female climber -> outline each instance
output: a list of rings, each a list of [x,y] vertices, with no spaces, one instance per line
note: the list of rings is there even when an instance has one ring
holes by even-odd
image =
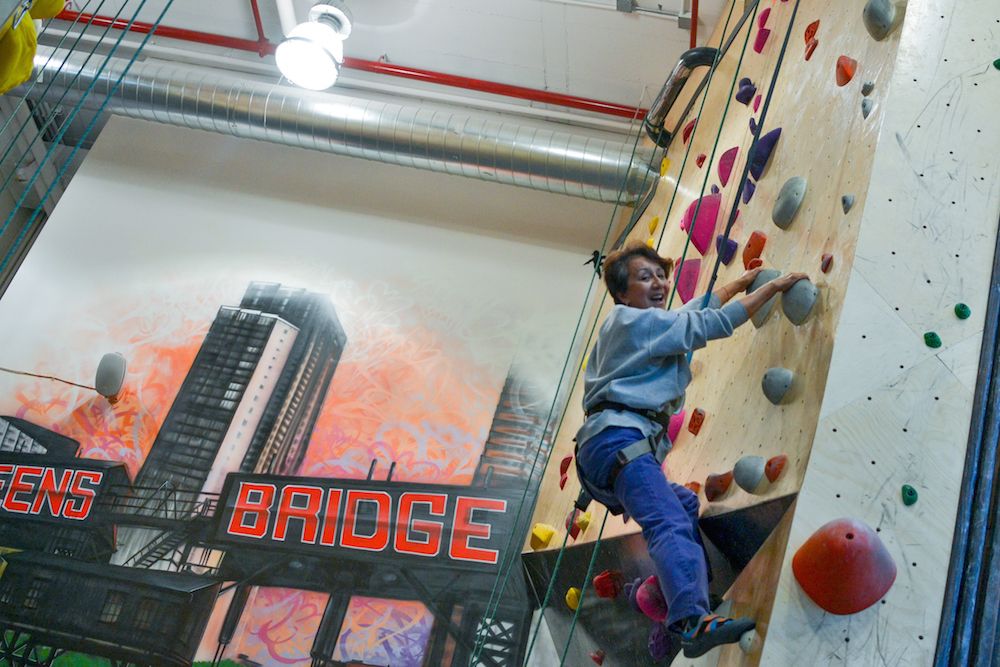
[[[577,464],[585,490],[615,514],[625,513],[639,523],[668,605],[667,629],[678,634],[685,657],[698,657],[719,644],[735,642],[755,625],[752,619],[723,617],[710,614],[707,563],[698,528],[698,496],[686,488],[668,481],[662,469],[663,458],[670,447],[666,429],[670,415],[681,408],[691,376],[687,355],[712,340],[727,337],[771,298],[807,276],[796,272],[772,280],[738,300],[726,303],[749,287],[761,269],[749,270],[738,279],[717,289],[703,308],[704,296],[693,299],[682,309],[666,311],[673,262],[643,244],[631,244],[609,254],[603,265],[605,283],[616,304],[604,322],[586,364],[583,406],[587,417],[577,434]]]

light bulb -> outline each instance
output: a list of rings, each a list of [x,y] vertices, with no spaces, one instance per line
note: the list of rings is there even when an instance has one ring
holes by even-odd
[[[325,90],[334,85],[344,58],[344,49],[342,37],[334,28],[325,21],[309,21],[295,27],[278,47],[275,53],[276,64],[284,76],[298,86],[312,90]]]

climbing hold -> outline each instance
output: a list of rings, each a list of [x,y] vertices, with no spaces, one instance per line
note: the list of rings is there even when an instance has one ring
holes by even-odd
[[[671,163],[669,158],[665,157],[661,160],[660,169],[660,173],[659,171],[661,177],[665,176],[669,170]]]
[[[824,273],[828,273],[832,267],[833,261],[833,256],[830,254],[823,254],[821,261],[821,271]]]
[[[748,177],[744,183],[742,191],[742,200],[744,204],[748,204],[752,198],[754,194],[756,189],[756,185]]]
[[[650,220],[648,224],[649,234],[652,235],[654,234],[659,224],[660,220],[659,216],[653,216]]]
[[[581,532],[585,532],[589,525],[591,520],[591,516],[590,512],[584,512],[574,507],[567,516],[565,523],[565,527],[573,541],[577,539]]]
[[[901,493],[904,505],[910,506],[916,503],[918,499],[918,494],[915,488],[907,484],[902,486]]]
[[[657,623],[652,625],[648,636],[647,645],[648,650],[651,657],[655,663],[659,664],[677,655],[681,650],[680,639],[680,635],[670,632],[663,623]]]
[[[758,27],[763,28],[765,27],[771,11],[771,7],[767,7],[757,16]]]
[[[685,145],[687,143],[697,123],[697,117],[688,122],[685,126],[682,131],[682,141]]]
[[[760,257],[767,241],[767,235],[759,231],[754,231],[749,238],[744,249],[742,256],[744,267],[748,270],[750,261],[756,258]],[[750,292],[755,288],[751,287]]]
[[[815,38],[817,33],[820,26],[820,20],[815,20],[806,27],[804,34],[804,41],[807,45]]]
[[[685,212],[680,223],[680,229],[684,231],[691,229],[691,241],[702,256],[706,254],[715,235],[715,231],[723,198],[719,192],[699,198],[692,203]]]
[[[757,268],[763,266],[763,260],[759,257],[751,260],[747,267],[748,270],[752,270]]]
[[[750,156],[750,173],[756,181],[759,181],[768,163],[774,148],[782,132],[781,128],[776,128],[765,135],[759,138]]]
[[[792,563],[793,574],[804,591],[819,607],[833,614],[846,615],[864,610],[882,598],[892,585],[896,577],[896,566],[884,545],[874,530],[859,520],[842,518],[830,522],[821,527],[796,551]]]
[[[702,488],[701,483],[696,481],[690,481],[683,486],[695,494],[699,494]]]
[[[869,96],[873,92],[875,84],[871,81],[866,81],[862,86],[861,92],[863,96]]]
[[[705,419],[705,411],[700,408],[696,408],[692,413],[688,426],[688,430],[694,435],[698,435]]]
[[[696,157],[696,163],[697,167],[701,168],[704,164],[707,158],[707,156],[704,153],[700,154]]]
[[[767,462],[765,466],[765,475],[771,483],[775,482],[780,476],[786,466],[788,459],[787,455],[782,454],[771,458]]]
[[[863,118],[868,118],[872,111],[874,106],[874,101],[870,98],[866,97],[862,99],[861,106]]]
[[[536,523],[532,528],[530,542],[531,548],[537,550],[547,547],[555,533],[555,529],[551,526],[543,523]]]
[[[841,200],[844,213],[847,214],[855,204],[856,199],[854,195],[843,195]]]
[[[759,54],[762,53],[771,32],[768,28],[760,28],[755,39],[753,48],[755,52]]]
[[[956,316],[960,319],[968,319],[971,315],[971,310],[968,305],[962,303],[958,303],[954,308],[954,312]]]
[[[668,427],[668,438],[671,443],[675,442],[684,422],[686,411],[682,410],[670,416]]]
[[[598,665],[603,665],[606,655],[605,651],[601,649],[594,650],[589,655],[592,661]]]
[[[870,35],[877,41],[885,39],[893,30],[896,18],[896,6],[889,0],[868,0],[863,10],[863,22]]]
[[[658,579],[655,575],[651,575],[641,584],[636,592],[636,602],[642,613],[652,620],[657,623],[662,623],[667,617],[667,604],[660,587]]]
[[[694,297],[700,272],[701,260],[700,258],[685,260],[677,265],[674,276],[674,280],[676,287],[676,292],[682,303],[686,303]]]
[[[998,70],[1000,70],[1000,59],[998,59],[993,62],[993,66]]]
[[[646,240],[645,245],[651,249],[655,249],[655,240],[652,236]]]
[[[756,86],[752,83],[750,79],[743,79],[735,95],[735,100],[744,105],[748,105],[755,94],[757,90]]]
[[[792,371],[788,369],[780,367],[774,367],[767,370],[762,379],[762,388],[763,392],[769,401],[775,405],[779,405],[786,401],[785,399],[790,397],[790,390],[794,382],[794,375]]]
[[[751,117],[748,122],[749,127],[751,134],[757,134],[757,123],[755,118]]]
[[[568,475],[563,473],[560,477],[559,482],[559,486],[560,490],[564,489],[566,484],[568,481]]]
[[[756,328],[761,328],[769,316],[778,298],[777,294],[773,296],[764,304],[751,316],[751,320]],[[747,293],[752,293],[766,283],[780,276],[782,271],[774,269],[762,269],[748,288]],[[746,265],[749,270],[749,263]]]
[[[789,179],[782,187],[777,196],[772,212],[772,220],[779,228],[786,230],[792,223],[801,205],[807,190],[807,182],[805,178],[797,176]]]
[[[578,609],[581,599],[581,592],[579,588],[575,587],[570,587],[565,596],[565,603],[571,610],[575,611]]]
[[[711,474],[707,477],[704,488],[706,497],[708,501],[713,502],[724,496],[729,489],[733,480],[733,471],[720,474]]]
[[[942,346],[942,341],[940,337],[936,332],[931,331],[924,334],[924,341],[927,346],[933,348],[938,348]]]
[[[765,461],[763,457],[757,456],[745,456],[738,461],[734,467],[733,474],[737,485],[747,492],[753,494],[759,494],[766,485],[763,481],[767,479],[765,476]]]
[[[731,239],[726,239],[723,235],[718,235],[716,241],[716,248],[722,263],[728,266],[734,257],[738,246],[737,242]]]
[[[805,52],[805,60],[809,61],[813,55],[818,45],[818,39],[814,38],[807,44]]]
[[[623,587],[623,593],[631,608],[636,612],[641,613],[641,610],[638,605],[636,597],[643,580],[640,576],[631,581],[625,583]]]
[[[720,194],[721,191],[718,185],[714,184],[713,184],[710,189],[712,195],[716,195]]]
[[[757,95],[754,100],[753,105],[753,109],[755,113],[758,111],[762,99],[762,95]]]
[[[615,570],[605,570],[594,577],[592,582],[597,595],[602,598],[615,598],[621,593],[623,584],[622,574]]]
[[[566,455],[560,462],[559,471],[560,469],[560,474],[565,475],[568,471],[573,460],[573,455]]]
[[[741,650],[744,654],[750,654],[759,642],[758,636],[755,630],[749,630],[741,635],[738,643]]]
[[[807,279],[802,279],[793,284],[791,288],[782,293],[781,297],[782,309],[786,317],[796,326],[802,325],[809,317],[816,303],[819,293],[818,289]]]
[[[843,87],[852,80],[857,68],[857,61],[842,54],[838,59],[836,65],[836,78],[838,86]]]
[[[734,147],[724,152],[719,161],[718,166],[719,177],[722,185],[724,188],[728,183],[740,148]]]

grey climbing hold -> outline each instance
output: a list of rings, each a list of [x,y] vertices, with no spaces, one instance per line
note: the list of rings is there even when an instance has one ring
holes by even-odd
[[[861,104],[863,118],[868,118],[872,111],[874,106],[874,101],[870,98],[865,97],[862,101],[862,106]]]
[[[791,370],[780,367],[774,367],[769,369],[764,375],[762,381],[762,388],[765,395],[772,404],[777,405],[781,404],[789,395],[790,390],[794,381],[794,374]]]
[[[752,494],[759,494],[766,486],[765,467],[766,463],[764,458],[760,456],[745,456],[736,463],[733,470],[734,480],[745,491]]]
[[[775,295],[759,308],[750,319],[756,328],[761,328],[770,314],[778,297],[779,296]],[[773,280],[781,275],[781,271],[774,269],[763,269],[758,274],[747,290],[748,294],[753,292],[769,281]]]
[[[772,212],[772,220],[781,229],[788,229],[798,212],[807,190],[807,180],[797,176],[789,179],[782,187],[777,196]]]
[[[854,205],[856,200],[854,195],[844,195],[841,200],[844,213],[847,214],[851,209]]]
[[[892,31],[895,26],[896,16],[896,6],[889,0],[868,0],[863,11],[863,20],[866,28],[871,36],[877,41],[885,39]]]
[[[875,85],[873,81],[868,81],[863,84],[861,91],[863,96],[868,96],[873,92]]]
[[[808,318],[812,311],[818,297],[819,291],[808,279],[801,279],[781,295],[782,309],[786,317],[796,326],[802,325]]]

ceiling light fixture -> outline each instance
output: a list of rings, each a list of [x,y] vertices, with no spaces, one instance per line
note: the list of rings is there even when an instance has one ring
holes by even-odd
[[[310,9],[307,21],[296,26],[288,33],[285,40],[277,47],[275,55],[277,65],[282,74],[293,83],[304,88],[314,90],[325,90],[334,85],[344,60],[344,50],[343,41],[351,34],[352,20],[345,3],[340,0],[325,0],[316,4]]]

